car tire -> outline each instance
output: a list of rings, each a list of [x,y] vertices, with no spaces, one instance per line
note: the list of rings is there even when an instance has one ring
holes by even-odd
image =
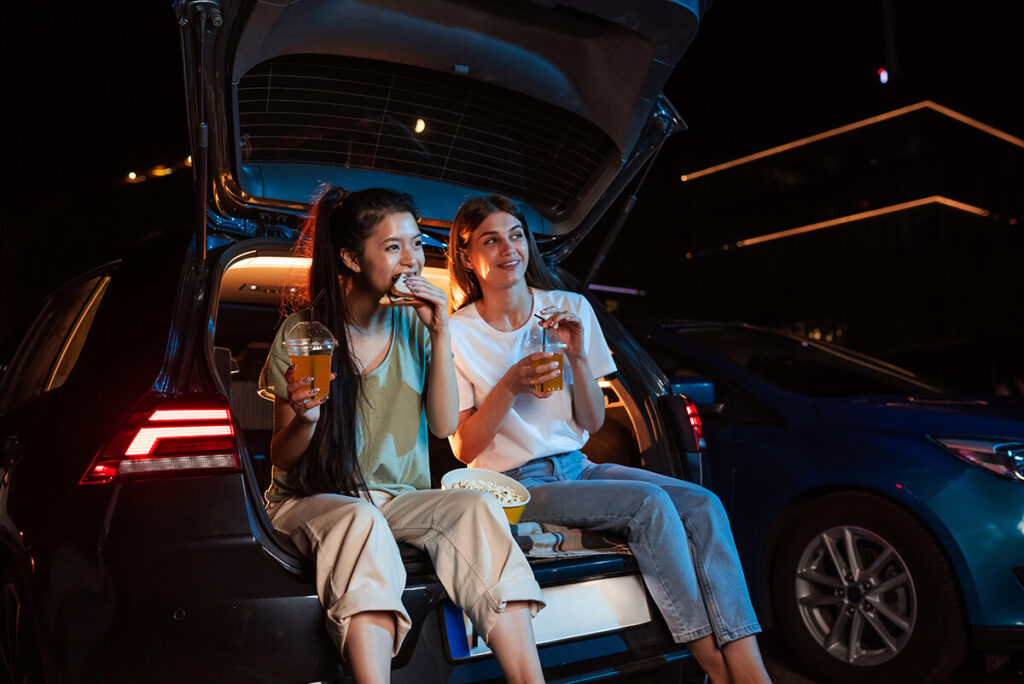
[[[820,499],[799,510],[783,533],[773,568],[772,587],[778,622],[798,660],[824,681],[848,684],[876,684],[880,682],[932,682],[944,680],[961,664],[967,651],[963,612],[957,587],[947,557],[929,531],[907,510],[879,496],[863,493],[840,493]]]
[[[23,684],[36,684],[44,681],[42,662],[38,645],[37,629],[31,606],[23,586],[19,579],[15,568],[9,567],[0,574],[0,683]]]

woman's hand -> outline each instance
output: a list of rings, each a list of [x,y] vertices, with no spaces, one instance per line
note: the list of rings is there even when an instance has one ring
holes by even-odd
[[[328,400],[329,395],[317,400],[310,399],[321,389],[316,387],[309,389],[309,384],[315,380],[311,377],[301,378],[295,378],[295,365],[290,365],[283,375],[287,383],[286,388],[288,395],[288,402],[295,414],[295,420],[312,425],[318,421],[320,412],[320,406]],[[330,378],[332,382],[336,375],[332,372]]]
[[[538,324],[542,327],[556,332],[555,336],[567,345],[566,354],[573,360],[578,359],[584,356],[583,343],[583,327],[581,319],[573,313],[561,310],[555,307],[546,307],[540,311],[546,318]]]
[[[445,292],[436,287],[421,275],[405,274],[403,278],[405,283],[417,299],[411,304],[416,310],[419,317],[430,333],[435,334],[448,332],[448,322],[447,297]]]
[[[552,391],[540,392],[538,386],[553,379],[559,375],[558,363],[552,359],[553,352],[536,352],[525,357],[509,368],[499,382],[513,395],[529,393],[539,398],[551,397]]]

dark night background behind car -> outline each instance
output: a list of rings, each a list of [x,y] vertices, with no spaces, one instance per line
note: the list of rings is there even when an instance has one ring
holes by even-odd
[[[1024,136],[1024,121],[1013,105],[1024,60],[1018,43],[1024,12],[1016,0],[962,3],[903,0],[761,2],[721,0],[710,9],[696,40],[669,83],[667,93],[691,129],[671,137],[640,193],[639,203],[594,283],[645,291],[647,295],[607,294],[607,302],[625,315],[661,315],[743,319],[834,339],[868,352],[921,360],[924,348],[1012,345],[1024,328],[1011,279],[997,278],[1007,260],[1019,259],[1024,216],[1020,215],[1024,149],[1003,143],[998,167],[972,155],[973,137],[942,157],[944,165],[975,175],[1000,201],[986,219],[969,219],[930,209],[894,220],[876,220],[773,243],[771,249],[749,250],[741,262],[717,249],[723,232],[749,237],[875,206],[878,184],[913,185],[903,177],[916,171],[886,158],[886,149],[898,156],[899,140],[880,140],[882,174],[862,193],[864,181],[842,173],[851,152],[843,147],[809,147],[794,164],[823,160],[839,167],[827,200],[791,192],[778,206],[760,208],[772,177],[792,177],[791,158],[771,160],[738,177],[725,174],[685,185],[680,175],[927,99],[1018,137]],[[49,289],[111,253],[113,247],[171,225],[188,225],[192,207],[179,199],[191,184],[189,169],[129,185],[127,172],[144,173],[158,165],[179,169],[188,152],[177,30],[170,2],[52,5],[21,0],[8,6],[3,63],[5,153],[4,214],[1,259],[0,337],[4,337]],[[594,235],[569,263],[582,277],[601,240]],[[945,128],[926,142],[941,150]],[[888,69],[889,83],[879,83],[878,68]],[[992,369],[978,367],[963,372],[982,376]],[[850,185],[849,208],[841,190]]]

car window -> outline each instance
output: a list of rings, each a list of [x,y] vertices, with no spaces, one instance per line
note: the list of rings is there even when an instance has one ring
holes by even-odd
[[[46,303],[19,347],[0,388],[0,405],[5,407],[55,389],[63,385],[76,363],[110,279],[108,275],[100,275],[65,287],[57,291]]]
[[[925,380],[906,370],[851,351],[768,331],[745,328],[680,328],[677,333],[787,391],[813,397],[842,397],[895,393],[941,393],[945,389],[934,382]]]
[[[674,346],[665,344],[653,338],[641,339],[641,344],[663,371],[670,380],[685,377],[701,378],[712,382],[714,386],[714,400],[711,405],[697,404],[703,421],[710,423],[722,422],[735,423],[763,423],[776,424],[784,422],[781,416],[772,408],[756,398],[719,373],[716,373],[682,350]]]

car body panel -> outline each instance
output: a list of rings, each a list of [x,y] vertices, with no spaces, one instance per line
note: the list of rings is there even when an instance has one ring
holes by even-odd
[[[712,486],[727,506],[755,605],[771,619],[770,568],[778,541],[786,534],[786,526],[808,502],[841,491],[870,492],[897,503],[917,517],[938,541],[954,569],[967,618],[974,634],[1024,628],[1024,588],[1013,570],[1024,556],[1024,482],[1000,477],[972,466],[933,440],[937,436],[968,436],[1019,441],[1024,437],[1024,406],[1018,401],[944,394],[820,398],[808,397],[785,391],[685,336],[686,326],[746,327],[739,324],[642,322],[631,322],[629,327],[647,348],[668,354],[672,348],[699,366],[699,375],[685,381],[709,380],[714,383],[717,403],[737,387],[771,409],[772,418],[759,422],[735,422],[714,414],[710,405],[703,406],[704,428],[708,439]],[[998,633],[1001,648],[1024,648],[1024,631]]]

